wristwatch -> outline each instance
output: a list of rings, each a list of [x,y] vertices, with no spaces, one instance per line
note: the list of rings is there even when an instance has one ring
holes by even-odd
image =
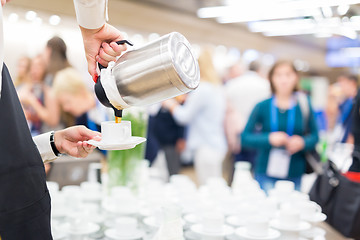
[[[57,148],[56,147],[54,140],[54,133],[56,132],[52,131],[50,134],[50,144],[54,154],[58,157],[62,155],[61,154]]]

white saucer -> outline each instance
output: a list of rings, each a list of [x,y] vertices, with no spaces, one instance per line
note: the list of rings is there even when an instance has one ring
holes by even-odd
[[[99,225],[90,222],[85,224],[86,226],[83,228],[75,230],[71,228],[71,223],[68,222],[63,224],[58,228],[63,232],[65,232],[71,235],[86,235],[94,233],[100,230],[100,229]]]
[[[238,216],[234,215],[232,216],[228,216],[230,217],[226,218],[226,223],[227,223],[232,226],[237,227],[244,226],[245,224],[245,219],[243,222]]]
[[[144,218],[143,221],[144,224],[149,227],[155,228],[159,228],[160,226],[160,224],[156,223],[155,218],[153,217],[146,217],[148,218]]]
[[[124,235],[120,235],[118,234],[116,229],[114,228],[112,228],[105,231],[105,236],[108,238],[116,240],[128,240],[139,239],[143,237],[144,236],[144,232],[140,230],[136,230],[136,232],[135,233],[130,235],[126,234]]]
[[[124,142],[120,143],[116,143],[114,144],[108,143],[101,141],[90,140],[86,141],[85,142],[98,148],[104,150],[120,150],[131,149],[135,147],[137,145],[146,141],[146,138],[140,137],[130,137],[129,139]]]
[[[54,240],[62,240],[66,239],[68,235],[65,233],[57,231],[52,231],[52,235]]]
[[[197,224],[192,226],[191,225],[190,230],[193,232],[200,235],[206,236],[219,237],[231,235],[234,233],[234,229],[232,227],[225,225],[223,225],[222,230],[221,232],[207,232],[203,231],[203,225],[201,224]]]
[[[198,217],[194,214],[186,214],[184,217],[185,222],[188,224],[195,224],[199,222],[199,217]]]
[[[300,235],[305,238],[310,239],[316,239],[318,237],[324,237],[326,235],[326,231],[324,229],[317,227],[313,228],[312,229],[300,232]]]
[[[273,219],[275,220],[270,221],[270,225],[275,228],[282,231],[296,232],[303,231],[307,230],[311,228],[311,224],[307,222],[303,221],[302,221],[296,226],[292,227],[281,224],[278,219]]]
[[[268,233],[268,235],[264,237],[257,237],[250,235],[248,235],[246,227],[242,227],[237,229],[236,230],[235,234],[242,238],[254,240],[270,240],[279,238],[281,235],[281,233],[279,231],[269,228]]]
[[[117,204],[116,200],[109,198],[107,198],[103,200],[101,205],[103,209],[110,213],[121,215],[133,215],[138,214],[138,209],[139,209],[137,204],[129,205],[127,205],[127,207]]]
[[[61,218],[66,217],[68,213],[68,209],[64,207],[65,208],[57,208],[55,207],[51,209],[51,217],[54,218]]]
[[[321,212],[317,213],[310,217],[302,217],[302,219],[308,222],[315,223],[322,222],[326,220],[327,218],[327,216],[323,213],[319,213]]]

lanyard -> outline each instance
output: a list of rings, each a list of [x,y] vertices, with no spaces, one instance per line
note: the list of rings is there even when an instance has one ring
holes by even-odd
[[[288,111],[287,134],[290,136],[292,136],[294,132],[295,124],[295,117],[296,107],[295,102],[292,98],[291,103],[291,107]],[[276,100],[275,96],[273,96],[271,102],[271,132],[275,132],[278,131],[279,126],[278,125],[278,117],[276,104]]]
[[[338,117],[338,121],[336,122],[343,124],[346,122],[350,115],[352,111],[353,107],[353,98],[349,98],[343,103],[340,116]]]

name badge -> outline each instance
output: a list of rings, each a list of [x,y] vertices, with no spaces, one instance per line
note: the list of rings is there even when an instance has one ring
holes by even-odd
[[[290,165],[290,161],[291,157],[287,150],[279,149],[275,148],[270,151],[268,165],[266,174],[271,177],[277,178],[281,178],[283,179],[288,177],[288,174]]]

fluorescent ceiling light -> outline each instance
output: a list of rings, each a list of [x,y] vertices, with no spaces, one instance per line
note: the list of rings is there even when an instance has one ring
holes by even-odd
[[[283,31],[270,31],[262,33],[264,34],[264,35],[269,37],[280,36],[288,36],[303,35],[307,35],[312,34],[316,36],[317,35],[326,35],[324,34],[331,35],[337,35],[344,36],[351,39],[357,39],[357,32],[352,29],[337,27],[339,28],[329,29],[323,29],[319,28],[313,29],[295,29]]]
[[[306,10],[292,11],[287,11],[280,9],[275,9],[277,10],[272,10],[264,12],[259,12],[259,11],[255,13],[250,11],[240,13],[237,15],[231,15],[217,18],[218,23],[224,23],[245,22],[257,21],[266,20],[271,20],[280,19],[295,18],[307,16],[311,16],[320,14],[320,13],[319,9]]]
[[[312,16],[312,14],[318,14],[313,12],[321,8],[326,12],[325,14],[329,16],[333,14],[331,8],[329,12],[330,7],[356,4],[360,3],[360,0],[303,0],[292,1],[288,0],[281,1],[267,0],[254,0],[250,1],[240,0],[229,1],[230,5],[226,6],[207,7],[198,9],[197,14],[199,18],[219,18],[219,22],[221,23],[242,22],[260,20],[266,20],[297,17],[308,16]]]
[[[266,21],[250,22],[248,25],[250,31],[255,32],[277,31],[286,31],[289,29],[297,29],[295,30],[304,29],[311,29],[316,27],[316,23],[314,20],[310,19],[296,19],[292,20],[284,20]]]

